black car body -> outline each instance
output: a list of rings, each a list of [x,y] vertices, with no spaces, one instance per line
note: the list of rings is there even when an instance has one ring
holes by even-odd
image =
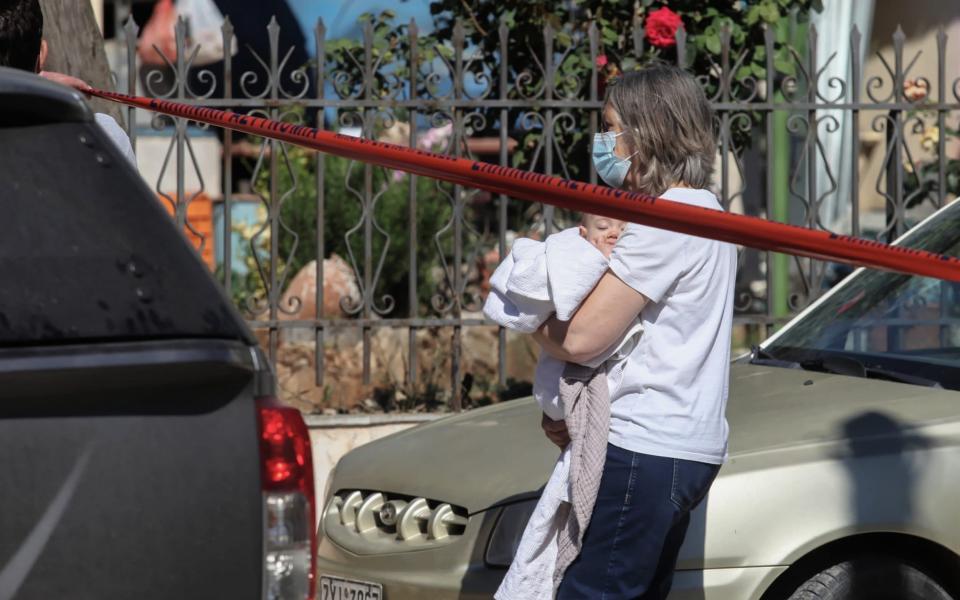
[[[78,93],[23,72],[0,68],[0,460],[0,599],[107,598],[171,600],[185,598],[306,598],[312,583],[313,488],[308,441],[300,414],[273,401],[274,380],[248,328],[140,176],[96,124]]]

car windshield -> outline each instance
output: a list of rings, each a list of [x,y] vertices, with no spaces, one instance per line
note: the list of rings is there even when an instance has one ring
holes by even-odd
[[[786,362],[806,368],[811,365],[820,366],[819,370],[869,376],[873,373],[883,378],[913,383],[910,377],[923,378],[915,381],[960,390],[960,284],[931,278],[903,275],[867,269],[856,274],[839,289],[755,352],[755,358]],[[960,256],[960,203],[955,203],[922,225],[904,240],[901,245],[953,256]],[[856,364],[861,371],[830,368],[826,360]]]

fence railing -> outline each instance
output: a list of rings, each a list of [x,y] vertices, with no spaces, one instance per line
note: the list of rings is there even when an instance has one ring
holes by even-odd
[[[345,392],[348,377],[373,386],[390,380],[394,388],[380,404],[414,410],[420,401],[460,408],[512,387],[510,335],[487,324],[479,311],[490,271],[516,235],[542,235],[571,222],[572,216],[555,209],[330,157],[313,155],[278,142],[218,132],[221,186],[209,190],[196,145],[215,134],[181,120],[156,116],[151,127],[169,136],[155,188],[178,222],[212,259],[210,264],[262,340],[283,381],[296,381],[285,393],[311,407],[336,407],[347,394],[371,395],[369,388]],[[265,23],[259,52],[248,40],[236,40],[229,19],[222,27],[223,61],[194,68],[197,49],[190,47],[187,23],[177,24],[177,60],[144,70],[137,62],[137,25],[127,22],[122,89],[353,133],[596,183],[588,151],[590,136],[597,130],[603,83],[597,30],[543,31],[546,51],[534,64],[512,64],[506,26],[501,26],[495,60],[466,45],[461,27],[442,44],[426,48],[413,21],[385,42],[368,23],[361,41],[329,41],[322,21],[313,31],[319,60],[292,65],[293,48],[282,47],[278,23]],[[822,229],[890,239],[955,194],[960,167],[948,154],[950,128],[960,107],[960,81],[946,79],[947,36],[941,31],[936,39],[936,74],[913,73],[916,56],[905,56],[903,31],[894,34],[890,54],[879,56],[885,74],[864,77],[861,35],[855,29],[843,43],[847,65],[836,65],[836,54],[818,56],[817,31],[812,27],[799,37],[803,52],[766,34],[764,75],[741,73],[744,57],[761,50],[732,48],[729,34],[721,35],[721,50],[708,73],[697,73],[715,109],[720,143],[715,190],[727,209]],[[736,319],[760,335],[815,298],[845,272],[825,263],[742,249],[736,295]],[[861,181],[860,163],[867,143],[882,146],[882,167],[875,181]],[[199,226],[192,206],[212,196],[209,228]],[[583,77],[560,73],[565,61],[590,57]],[[136,148],[150,133],[129,127]],[[677,60],[685,65],[683,30],[679,30]],[[642,55],[643,36],[635,35],[633,52]],[[474,329],[488,331],[487,337],[467,340]],[[789,56],[789,65],[774,65],[775,56]],[[866,189],[875,210],[864,211]]]

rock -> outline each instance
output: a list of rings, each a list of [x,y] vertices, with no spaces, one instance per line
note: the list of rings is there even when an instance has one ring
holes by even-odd
[[[485,299],[490,290],[490,278],[500,261],[500,257],[499,248],[494,247],[481,255],[478,259],[478,271],[479,287],[481,298]]]
[[[497,376],[498,344],[498,330],[494,327],[465,327],[461,336],[462,350],[461,354],[462,366],[462,371],[465,375],[469,373],[476,379],[489,382],[495,380]],[[482,318],[482,314],[475,314],[465,313],[464,318]]]
[[[341,302],[351,304],[357,302],[361,295],[353,270],[347,262],[334,253],[331,257],[323,260],[323,316],[327,318],[345,316]],[[317,264],[315,259],[303,267],[290,282],[281,299],[279,316],[281,320],[312,320],[316,318],[316,306]],[[292,314],[287,313],[292,310]]]
[[[396,387],[403,384],[406,378],[408,343],[408,333],[407,329],[382,327],[374,330],[371,343],[371,369],[381,383]]]
[[[391,143],[396,145],[409,146],[410,136],[410,127],[409,123],[402,121],[395,121],[390,127],[382,131],[376,140],[383,142]]]

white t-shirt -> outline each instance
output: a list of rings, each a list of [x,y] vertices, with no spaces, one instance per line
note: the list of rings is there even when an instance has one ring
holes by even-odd
[[[633,452],[718,464],[726,459],[728,431],[725,412],[728,390],[733,300],[737,258],[735,245],[631,223],[614,248],[609,267],[617,277],[650,300],[640,314],[644,332],[637,345],[621,367],[619,387],[612,393],[610,443]],[[715,195],[708,190],[671,188],[661,196],[667,199],[717,210],[723,210]]]
[[[107,135],[128,161],[136,168],[137,164],[130,140],[126,133],[112,117],[103,113],[94,113],[96,123]]]

